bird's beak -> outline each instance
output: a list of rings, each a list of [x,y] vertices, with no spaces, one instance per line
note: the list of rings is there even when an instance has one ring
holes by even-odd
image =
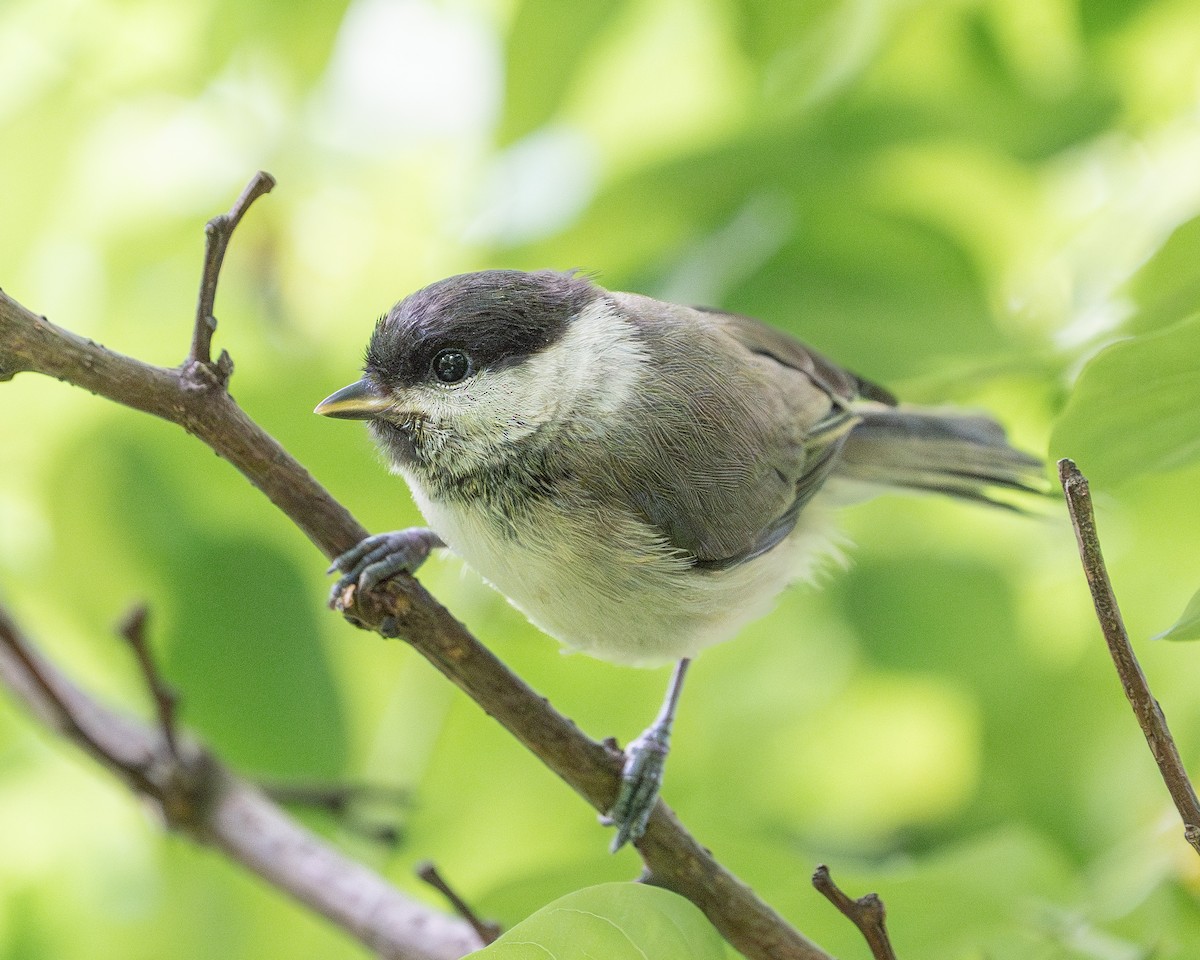
[[[317,414],[334,418],[367,420],[375,418],[387,410],[391,405],[390,399],[377,393],[376,388],[365,380],[359,380],[337,391],[320,402],[313,411]]]

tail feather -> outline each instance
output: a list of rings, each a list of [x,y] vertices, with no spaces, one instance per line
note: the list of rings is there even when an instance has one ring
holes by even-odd
[[[1011,447],[1002,427],[990,418],[953,411],[900,406],[860,409],[855,411],[861,419],[845,441],[835,472],[838,476],[874,485],[938,492],[965,499],[1013,508],[1013,504],[995,498],[994,491],[1005,489],[1040,495],[1047,492],[1042,460]]]

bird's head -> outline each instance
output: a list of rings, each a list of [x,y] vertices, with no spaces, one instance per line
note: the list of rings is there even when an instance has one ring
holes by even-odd
[[[603,304],[606,293],[582,276],[551,271],[527,272],[497,270],[466,274],[443,279],[404,298],[379,320],[368,346],[362,378],[323,400],[314,411],[328,417],[369,420],[372,432],[398,468],[456,473],[479,468],[560,416],[564,397],[573,393],[574,383],[588,359],[569,343],[569,335],[587,309]]]

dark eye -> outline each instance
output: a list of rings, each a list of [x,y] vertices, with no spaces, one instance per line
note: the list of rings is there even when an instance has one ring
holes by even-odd
[[[444,383],[455,383],[464,379],[471,371],[471,364],[467,355],[460,350],[448,349],[439,352],[434,358],[432,364],[432,369],[435,376]]]

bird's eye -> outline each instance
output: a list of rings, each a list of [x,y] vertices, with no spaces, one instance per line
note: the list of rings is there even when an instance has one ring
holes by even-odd
[[[467,355],[460,350],[448,349],[439,352],[434,358],[432,364],[433,373],[441,382],[449,384],[456,383],[464,379],[471,371],[471,362]]]

